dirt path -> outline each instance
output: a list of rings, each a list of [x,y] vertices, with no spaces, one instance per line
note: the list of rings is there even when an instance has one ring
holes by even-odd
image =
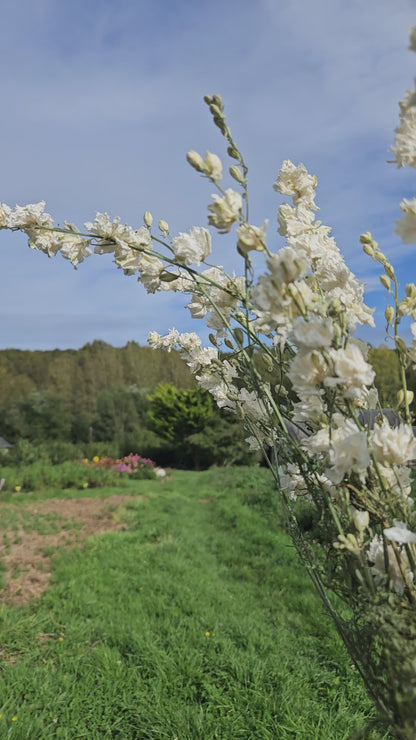
[[[2,527],[0,521],[0,561],[5,569],[5,578],[6,588],[0,595],[0,599],[15,604],[21,604],[41,595],[47,588],[51,573],[51,560],[50,553],[57,548],[81,545],[88,536],[123,529],[123,524],[115,521],[114,512],[129,501],[143,500],[144,496],[130,495],[114,495],[106,498],[51,499],[33,504],[23,508],[7,504],[7,513],[12,522]]]

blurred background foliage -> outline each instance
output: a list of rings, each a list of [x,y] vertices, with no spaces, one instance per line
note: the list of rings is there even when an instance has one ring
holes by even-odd
[[[115,458],[135,452],[155,460],[158,465],[187,468],[205,468],[211,465],[248,464],[259,461],[257,456],[247,451],[244,439],[246,435],[239,420],[226,411],[217,409],[208,393],[198,388],[186,365],[177,352],[155,351],[132,342],[121,348],[116,348],[101,341],[96,341],[77,350],[32,351],[9,349],[0,351],[0,435],[14,446],[7,456],[7,464],[29,464],[42,457],[54,464],[83,457],[109,455]],[[376,372],[376,383],[382,407],[395,408],[397,391],[400,387],[398,362],[394,350],[382,347],[369,349],[369,359]],[[416,393],[416,371],[408,369],[409,389]],[[273,381],[264,368],[265,380]],[[258,367],[262,373],[260,357]]]

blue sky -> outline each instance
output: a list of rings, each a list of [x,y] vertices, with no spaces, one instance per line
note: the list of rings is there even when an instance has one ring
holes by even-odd
[[[369,229],[395,264],[402,284],[416,279],[416,246],[403,246],[393,232],[401,198],[416,196],[415,174],[387,163],[398,117],[398,102],[416,74],[416,56],[407,50],[407,32],[416,21],[414,0],[198,0],[35,0],[3,0],[0,51],[2,90],[0,200],[12,206],[46,199],[48,212],[59,222],[67,220],[81,225],[99,210],[138,226],[146,209],[169,222],[172,234],[206,223],[206,209],[213,188],[190,168],[185,159],[186,150],[213,151],[225,159],[225,148],[202,100],[204,93],[222,93],[231,127],[250,168],[251,219],[256,225],[269,218],[269,246],[272,250],[283,244],[276,232],[277,198],[271,187],[283,159],[302,161],[318,178],[319,217],[331,228],[353,272],[367,284],[367,304],[377,307],[377,331],[362,330],[359,335],[377,345],[384,341],[385,292],[378,283],[379,269],[362,254],[358,235]],[[183,307],[184,296],[147,295],[134,278],[125,277],[107,257],[93,256],[76,270],[59,257],[50,260],[28,249],[23,236],[2,231],[0,235],[0,266],[2,277],[0,347],[39,349],[78,347],[97,338],[119,347],[132,339],[144,345],[150,328],[163,333],[173,326],[184,331],[202,330],[202,322],[192,321]],[[215,261],[240,271],[233,241],[215,235]]]

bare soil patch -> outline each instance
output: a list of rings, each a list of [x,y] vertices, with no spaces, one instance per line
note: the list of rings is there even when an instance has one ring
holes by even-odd
[[[50,552],[58,548],[81,545],[88,536],[124,529],[125,525],[115,520],[114,513],[127,502],[144,500],[145,496],[129,495],[115,495],[101,499],[97,498],[51,499],[29,505],[23,508],[9,505],[7,509],[15,508],[17,524],[9,525],[0,529],[0,559],[5,569],[5,589],[2,595],[2,599],[14,604],[22,604],[41,595],[47,588],[51,573],[51,561]],[[48,533],[37,531],[44,520],[46,528],[58,530]],[[22,512],[25,515],[22,522]],[[32,519],[33,525],[29,526]]]

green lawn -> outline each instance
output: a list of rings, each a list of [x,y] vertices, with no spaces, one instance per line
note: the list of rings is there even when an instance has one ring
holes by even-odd
[[[82,548],[54,555],[52,584],[42,598],[23,607],[1,606],[0,738],[36,740],[54,739],[187,740],[348,740],[372,713],[358,676],[321,607],[280,524],[267,471],[247,468],[174,473],[172,481],[135,481],[131,487],[146,500],[134,500],[115,514],[126,522],[125,530],[89,538]],[[116,488],[77,493],[77,497],[114,495]],[[40,500],[41,494],[19,494],[13,499],[23,506],[27,500]],[[373,732],[374,740],[387,736]]]

